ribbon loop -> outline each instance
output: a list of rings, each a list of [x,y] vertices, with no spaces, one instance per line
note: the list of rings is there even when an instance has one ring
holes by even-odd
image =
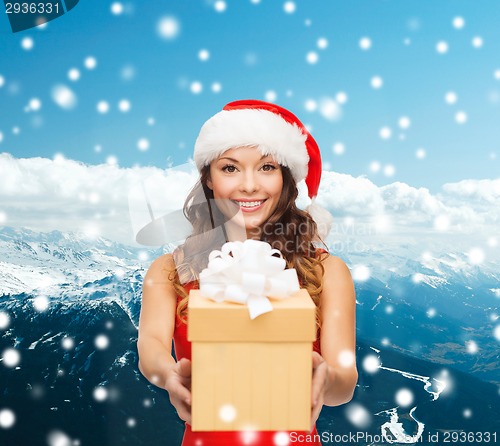
[[[268,297],[280,299],[286,298],[300,289],[296,269],[286,269],[286,262],[279,250],[272,249],[271,245],[265,242],[254,240],[247,240],[243,242],[228,242],[223,245],[220,250],[215,250],[210,253],[208,266],[200,274],[200,291],[201,295],[219,302],[226,301],[247,304],[251,320],[273,309]]]

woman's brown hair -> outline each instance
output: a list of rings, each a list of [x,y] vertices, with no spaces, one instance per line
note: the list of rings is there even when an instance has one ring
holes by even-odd
[[[287,268],[295,268],[301,285],[307,290],[317,307],[316,320],[319,329],[321,323],[319,307],[324,269],[322,263],[323,255],[318,256],[314,242],[319,240],[316,223],[308,213],[299,209],[295,204],[298,192],[295,181],[289,168],[281,166],[283,181],[283,189],[276,208],[262,227],[261,239],[280,251],[287,263]],[[169,276],[177,293],[181,298],[177,306],[177,314],[183,322],[187,323],[187,314],[188,294],[183,285],[194,281],[191,288],[198,288],[199,273],[208,266],[208,256],[213,249],[219,249],[227,240],[220,240],[220,246],[214,246],[213,229],[222,226],[227,219],[215,204],[213,192],[207,185],[210,173],[210,166],[204,166],[201,171],[200,179],[188,195],[184,205],[184,214],[193,226],[193,233],[174,251],[173,256],[176,268]]]

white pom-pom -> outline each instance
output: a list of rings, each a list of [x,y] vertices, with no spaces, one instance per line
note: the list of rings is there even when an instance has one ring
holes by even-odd
[[[309,213],[316,223],[318,228],[318,234],[323,241],[325,241],[331,229],[333,222],[333,217],[330,212],[321,206],[316,203],[315,199],[313,199],[310,205],[306,206],[306,211]]]

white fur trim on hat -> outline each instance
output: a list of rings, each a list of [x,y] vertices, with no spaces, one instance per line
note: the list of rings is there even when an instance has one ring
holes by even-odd
[[[333,217],[329,211],[318,204],[317,204],[315,199],[313,199],[311,204],[306,207],[306,210],[317,224],[318,234],[323,241],[325,241],[329,233],[330,233],[333,222]]]
[[[289,167],[296,182],[303,180],[307,176],[309,157],[306,145],[307,136],[295,124],[291,124],[275,113],[261,109],[239,109],[235,110],[223,110],[212,117],[204,124],[195,143],[194,160],[199,170],[204,166],[208,165],[226,151],[232,148],[257,146],[263,155],[272,155],[278,163],[284,166]]]

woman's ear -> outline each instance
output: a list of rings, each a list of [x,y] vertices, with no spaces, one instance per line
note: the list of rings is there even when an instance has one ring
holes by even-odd
[[[208,176],[206,184],[209,189],[212,190],[213,190],[213,186],[210,176]]]

